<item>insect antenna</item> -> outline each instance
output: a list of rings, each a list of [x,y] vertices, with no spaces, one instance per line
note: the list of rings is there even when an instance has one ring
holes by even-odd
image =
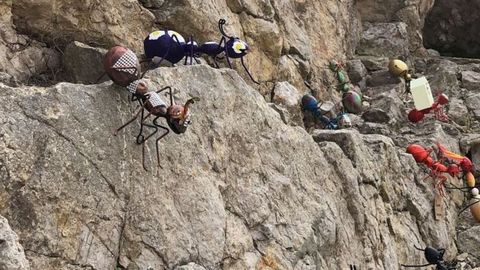
[[[219,29],[221,33],[224,37],[230,38],[234,38],[232,36],[228,36],[225,32],[224,30],[224,26],[226,22],[226,20],[224,19],[220,19],[219,22]]]

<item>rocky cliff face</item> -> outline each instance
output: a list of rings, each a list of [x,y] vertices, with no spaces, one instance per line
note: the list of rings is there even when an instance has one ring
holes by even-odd
[[[259,79],[264,82],[289,81],[298,88],[304,89],[303,80],[311,80],[323,86],[321,74],[325,69],[326,59],[343,55],[347,52],[352,55],[358,33],[358,22],[353,1],[268,1],[234,0],[180,1],[169,0],[165,1],[143,1],[145,6],[150,8],[155,15],[157,24],[175,29],[186,36],[193,35],[201,42],[221,39],[217,29],[218,17],[225,17],[228,22],[228,31],[245,39],[253,49],[247,58],[247,63]],[[260,90],[264,93],[270,92],[273,86],[270,82]]]
[[[45,43],[30,39],[28,36],[18,34],[15,30],[13,23],[12,12],[12,1],[9,0],[0,2],[0,60],[0,76],[5,82],[13,83],[17,80],[28,81],[38,74],[47,73],[54,73],[59,66],[60,57],[56,51],[47,47]]]
[[[447,55],[462,57],[466,57],[479,58],[480,52],[478,33],[480,22],[480,16],[478,11],[480,10],[480,3],[476,2],[467,3],[460,1],[450,1],[438,0],[427,18],[424,32],[425,36],[425,45],[435,49]]]
[[[169,28],[177,31],[186,37],[193,35],[196,40],[203,42],[221,39],[218,30],[218,18],[225,18],[228,22],[227,30],[246,40],[252,49],[246,61],[258,79],[266,83],[261,90],[265,95],[270,93],[276,81],[291,81],[297,88],[303,88],[303,80],[311,80],[323,85],[322,77],[316,77],[321,75],[328,58],[341,57],[346,52],[352,55],[359,32],[358,22],[353,1],[340,2],[336,1],[238,1],[211,0],[205,1],[88,1],[87,3],[25,0],[14,1],[8,0],[5,9],[13,13],[13,23],[18,31],[53,45],[64,47],[69,41],[76,40],[91,45],[108,47],[118,43],[125,44],[141,53],[143,39],[151,31],[158,28]]]
[[[455,232],[455,214],[452,210],[443,221],[433,221],[431,207],[432,193],[427,182],[421,180],[413,159],[396,147],[390,138],[379,135],[362,135],[353,130],[339,131],[317,131],[313,137],[300,128],[286,125],[257,92],[250,88],[233,71],[218,71],[202,66],[177,68],[165,68],[150,74],[152,86],[170,85],[179,90],[178,98],[183,101],[188,96],[199,96],[202,100],[195,107],[194,123],[186,134],[181,136],[170,135],[160,142],[161,167],[156,169],[154,143],[148,145],[147,161],[151,172],[142,171],[140,149],[134,142],[137,127],[131,126],[116,138],[111,132],[130,117],[133,105],[127,103],[126,91],[106,84],[90,87],[63,83],[51,88],[31,87],[22,92],[2,85],[2,151],[3,190],[0,195],[4,203],[0,213],[8,218],[23,242],[32,269],[113,269],[116,265],[131,269],[175,269],[193,262],[200,269],[252,269],[263,264],[273,269],[346,269],[349,263],[375,269],[397,269],[399,261],[419,262],[421,258],[411,250],[412,244],[423,245],[434,243],[448,248],[450,257],[455,253],[455,244],[450,238]]]
[[[361,15],[362,21],[372,23],[377,23],[404,22],[408,30],[408,34],[410,41],[406,48],[413,52],[422,54],[423,44],[422,31],[424,24],[425,17],[432,7],[435,1],[431,0],[396,1],[394,0],[385,1],[373,0],[363,0],[357,2],[358,9]]]
[[[0,269],[9,269],[16,270],[29,269],[29,263],[25,256],[23,248],[19,243],[17,233],[13,232],[5,218],[0,217]]]
[[[424,264],[423,254],[412,247],[429,245],[446,248],[446,260],[462,259],[458,269],[472,269],[479,264],[477,227],[468,213],[457,218],[457,211],[463,203],[463,195],[459,191],[449,192],[445,200],[445,219],[433,219],[433,190],[431,181],[422,179],[427,175],[404,150],[412,142],[430,145],[438,139],[455,152],[469,153],[475,163],[480,164],[478,110],[480,71],[477,62],[458,59],[413,58],[411,54],[424,51],[420,41],[424,18],[434,1],[394,2],[380,5],[375,1],[236,1],[103,1],[71,2],[18,0],[0,2],[2,30],[0,41],[1,68],[0,100],[0,214],[10,222],[0,221],[0,269],[127,269],[131,270],[164,269],[184,270],[229,269],[348,269],[351,263],[361,269],[399,269],[401,263]],[[183,102],[189,97],[198,96],[201,100],[193,105],[193,123],[184,135],[170,134],[159,142],[161,164],[157,168],[154,137],[147,144],[145,157],[149,171],[143,171],[141,146],[134,144],[139,124],[132,124],[115,137],[112,132],[136,112],[136,104],[128,102],[127,91],[109,83],[87,85],[61,82],[48,87],[39,85],[53,78],[50,73],[63,67],[73,81],[91,82],[103,51],[71,40],[105,48],[120,41],[140,53],[143,39],[153,28],[171,27],[188,37],[192,33],[200,42],[218,39],[217,22],[221,16],[228,20],[227,30],[244,38],[253,48],[246,62],[263,84],[254,90],[241,70],[215,69],[205,65],[161,68],[147,73],[147,82],[153,90],[169,85],[174,87],[176,101]],[[371,98],[362,117],[353,115],[355,128],[337,131],[305,129],[298,103],[306,80],[315,87],[317,97],[339,98],[331,90],[335,80],[325,64],[332,59],[349,59],[346,66],[351,82]],[[387,59],[399,55],[410,58],[409,64],[420,75],[427,75],[434,89],[441,88],[452,98],[448,112],[455,123],[443,124],[430,119],[419,125],[408,124],[405,115],[411,105],[402,103],[400,95],[404,86],[385,71]],[[52,67],[30,55],[29,51],[62,60]],[[401,20],[392,22],[383,14],[395,14]],[[22,46],[11,48],[12,41],[22,41]]]

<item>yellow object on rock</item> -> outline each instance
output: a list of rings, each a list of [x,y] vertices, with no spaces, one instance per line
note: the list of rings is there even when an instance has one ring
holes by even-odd
[[[391,74],[398,77],[401,77],[408,80],[411,79],[410,74],[408,74],[408,67],[406,63],[400,60],[396,59],[392,59],[389,63],[388,69]]]
[[[471,172],[467,172],[466,177],[466,182],[468,187],[471,188],[475,187],[476,181],[474,176]]]

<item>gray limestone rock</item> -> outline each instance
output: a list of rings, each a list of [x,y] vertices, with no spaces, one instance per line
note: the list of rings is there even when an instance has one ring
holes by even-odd
[[[480,54],[480,48],[479,44],[480,40],[478,36],[480,17],[479,13],[480,5],[478,2],[466,2],[459,0],[436,0],[434,5],[431,11],[426,18],[425,28],[423,32],[425,37],[425,46],[435,49],[446,55],[452,55],[460,57],[466,57],[477,58]]]
[[[360,59],[367,70],[371,72],[381,70],[388,68],[389,60],[389,58],[387,57],[364,56],[363,56],[358,56],[358,59]]]
[[[461,74],[462,86],[467,89],[471,91],[478,92],[480,92],[480,73],[479,73],[472,71],[462,71]]]
[[[348,264],[356,264],[362,269],[399,269],[399,263],[423,261],[412,245],[445,247],[445,259],[452,260],[457,256],[457,248],[469,252],[477,243],[471,221],[458,225],[457,210],[462,202],[461,194],[448,193],[445,219],[434,221],[432,210],[434,193],[431,179],[424,179],[428,170],[404,152],[406,145],[413,142],[430,146],[437,140],[447,144],[451,150],[465,155],[469,150],[476,165],[479,161],[475,133],[467,136],[454,125],[438,122],[431,117],[416,125],[406,123],[406,107],[398,96],[405,91],[403,82],[391,81],[385,72],[390,58],[421,53],[423,19],[433,4],[433,0],[297,1],[230,0],[56,1],[9,0],[0,2],[0,71],[9,74],[0,78],[10,86],[0,84],[0,214],[6,217],[24,247],[31,269],[54,270],[98,270],[124,268],[129,270],[278,269],[348,269]],[[138,108],[136,103],[129,103],[127,91],[109,83],[88,86],[63,82],[51,87],[15,87],[11,80],[54,75],[58,68],[58,49],[73,39],[106,48],[120,42],[141,52],[142,39],[157,26],[173,29],[187,37],[191,35],[200,42],[219,39],[218,18],[227,19],[226,32],[244,39],[251,47],[245,61],[254,77],[261,81],[260,94],[240,78],[248,78],[239,61],[232,61],[235,71],[223,69],[216,70],[203,65],[156,69],[147,74],[146,81],[153,90],[172,85],[178,104],[198,95],[201,100],[192,105],[192,123],[185,134],[178,135],[171,133],[158,142],[161,164],[157,164],[155,135],[145,143],[146,172],[142,167],[142,146],[136,144],[139,119],[113,137],[113,131],[131,118]],[[315,86],[315,95],[323,101],[340,102],[338,94],[330,90],[335,79],[326,64],[331,60],[349,59],[349,77],[360,85],[370,104],[369,112],[381,112],[388,123],[365,122],[358,115],[351,118],[362,134],[355,130],[316,130],[311,134],[291,123],[299,109],[296,89],[305,92],[304,80]],[[459,71],[478,71],[478,60],[434,58],[414,62],[402,57],[418,76],[427,75],[433,89],[446,91],[451,99],[451,118],[459,120],[466,107],[480,119],[478,96],[459,89]],[[85,53],[70,53],[78,57],[71,72],[80,79],[91,78],[102,53],[90,48],[81,48]],[[275,87],[277,105],[265,102]],[[456,240],[457,232],[466,231],[461,240],[469,238],[464,244]],[[466,138],[460,153],[457,143],[459,137]],[[479,263],[467,257],[468,267],[472,268]],[[366,88],[366,71],[373,72]],[[360,22],[373,22],[366,25],[362,33]],[[364,56],[352,56],[355,49]],[[143,134],[155,131],[147,126]]]
[[[433,92],[437,92],[439,91],[447,93],[447,95],[451,96],[458,91],[459,86],[459,82],[457,78],[458,69],[458,65],[451,61],[443,59],[438,59],[434,58],[427,61],[427,69],[426,73],[429,74],[426,76]]]
[[[456,98],[450,98],[449,101],[448,105],[449,109],[448,111],[448,115],[452,120],[461,125],[466,125],[468,120],[468,115],[469,113],[467,107],[463,101],[463,100]]]
[[[64,41],[71,40],[76,40],[85,43],[95,42],[96,44],[100,44],[107,48],[116,44],[123,44],[133,49],[141,49],[142,43],[138,40],[143,38],[153,27],[154,19],[153,14],[146,9],[142,8],[138,1],[121,0],[111,1],[104,1],[92,3],[88,3],[66,0],[61,2],[25,0],[16,0],[12,1],[12,16],[17,30],[21,32],[34,34],[42,39],[49,44],[54,45],[66,45]],[[35,12],[31,12],[34,8]]]
[[[407,57],[409,54],[409,40],[406,23],[401,22],[397,22],[395,23],[366,23],[358,46],[357,45],[356,53],[360,55],[380,56],[389,57]]]
[[[127,126],[116,138],[111,132],[130,118],[137,104],[127,102],[127,91],[107,83],[91,86],[62,83],[50,88],[28,87],[18,90],[1,84],[0,123],[0,152],[1,168],[0,196],[5,203],[3,213],[23,241],[32,269],[113,269],[118,263],[128,269],[174,269],[180,267],[215,269],[250,269],[265,267],[281,269],[296,269],[299,255],[303,265],[318,269],[345,269],[353,261],[379,269],[393,269],[401,262],[415,260],[410,243],[430,243],[445,247],[455,254],[454,227],[445,225],[454,222],[455,212],[447,212],[445,223],[434,223],[430,207],[433,199],[433,192],[412,157],[395,147],[391,139],[380,135],[363,135],[354,130],[316,131],[313,137],[300,127],[285,125],[276,111],[270,108],[261,95],[245,83],[234,71],[197,65],[173,68],[159,68],[149,73],[146,79],[153,90],[169,84],[176,89],[175,99],[183,103],[188,97],[199,96],[201,100],[192,106],[192,124],[184,135],[170,134],[159,141],[161,166],[157,167],[154,139],[147,141],[145,157],[148,171],[144,171],[141,164],[142,147],[135,143],[138,125]]]
[[[20,245],[19,240],[17,235],[10,227],[7,220],[4,217],[0,216],[0,269],[5,270],[26,270],[30,269],[29,263],[25,255],[23,247]]]
[[[347,62],[348,77],[349,77],[351,82],[355,84],[359,83],[361,81],[365,78],[367,74],[367,70],[361,60],[357,59],[353,60],[351,60]]]
[[[384,86],[384,85],[397,84],[401,83],[401,79],[392,75],[387,71],[389,70],[380,70],[372,73],[367,78],[367,86],[371,87]]]
[[[180,266],[175,268],[175,270],[205,270],[205,268],[199,265],[192,262],[193,263],[189,263],[185,265]]]
[[[140,3],[147,8],[156,9],[157,9],[161,8],[165,1],[163,0],[140,0]]]
[[[410,42],[410,51],[414,52],[422,46],[422,34],[425,18],[432,7],[435,0],[411,0],[407,1],[385,0],[365,0],[358,3],[357,7],[363,22],[385,22],[400,21],[406,23]]]
[[[390,120],[388,113],[381,109],[377,108],[373,108],[366,111],[362,114],[362,118],[367,121],[369,122],[382,123],[388,123]]]
[[[289,113],[288,119],[285,123],[289,123],[302,126],[303,125],[302,121],[301,100],[302,97],[300,93],[294,86],[287,82],[277,82],[273,91],[272,101],[277,104],[287,109]]]
[[[272,100],[274,103],[283,105],[287,107],[300,107],[300,101],[302,97],[299,91],[293,86],[289,83],[285,81],[286,82],[277,82],[273,91],[273,100]]]
[[[7,84],[5,85],[14,86],[18,86],[18,84],[14,76],[13,76],[9,74],[4,72],[0,72],[0,82]]]
[[[77,41],[74,41],[67,46],[63,55],[63,63],[68,76],[72,79],[72,82],[87,84],[97,83],[95,82],[104,71],[103,64],[103,60],[104,56],[107,52],[107,50],[100,48],[95,48]],[[98,82],[102,82],[109,79],[106,75]]]
[[[8,73],[11,77],[7,83],[14,85],[11,81],[19,80],[23,82],[32,83],[40,81],[38,77],[41,73],[45,78],[47,75],[54,79],[59,70],[61,59],[58,52],[52,48],[47,48],[45,43],[34,40],[27,36],[17,33],[16,28],[14,24],[12,10],[12,4],[19,2],[9,0],[0,2],[0,73]],[[1,80],[4,81],[3,77]]]
[[[472,111],[474,115],[477,120],[480,120],[480,106],[479,108],[480,100],[480,94],[471,94],[466,97],[466,104],[468,108],[468,109]]]
[[[458,247],[460,251],[467,252],[472,255],[476,257],[480,257],[480,252],[478,249],[478,244],[480,241],[480,226],[474,226],[458,234],[458,240],[459,244]]]

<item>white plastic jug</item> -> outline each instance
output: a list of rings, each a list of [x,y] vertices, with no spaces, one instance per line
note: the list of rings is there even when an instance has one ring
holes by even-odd
[[[429,108],[433,105],[434,101],[430,86],[426,78],[427,77],[422,77],[415,79],[411,80],[410,84],[410,88],[412,96],[414,101],[414,105],[417,110],[421,110]]]

